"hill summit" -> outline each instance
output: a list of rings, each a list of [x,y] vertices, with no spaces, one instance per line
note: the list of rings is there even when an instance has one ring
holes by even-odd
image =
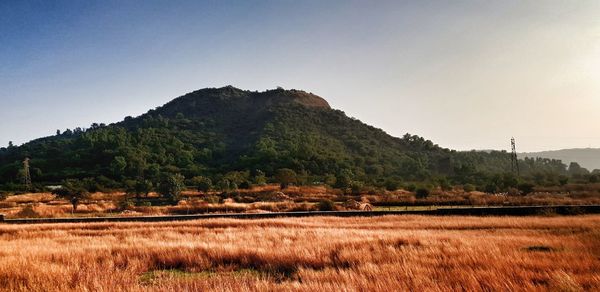
[[[317,108],[330,109],[328,102],[324,99],[316,95],[299,90],[286,90],[279,88],[262,92],[242,90],[232,86],[227,86],[220,88],[209,88],[198,90],[177,98],[160,108],[168,115],[181,112],[194,113],[189,110],[195,110],[201,113],[220,105],[234,107],[238,110],[249,111],[260,111],[274,106],[297,105],[313,108]]]

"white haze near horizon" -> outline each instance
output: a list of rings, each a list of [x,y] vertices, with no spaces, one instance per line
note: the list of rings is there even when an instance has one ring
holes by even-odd
[[[232,85],[243,89],[262,90],[278,86],[305,90],[324,97],[333,107],[396,136],[409,132],[427,138],[444,147],[460,150],[481,149],[509,149],[512,135],[516,138],[519,152],[600,146],[600,1],[417,1],[413,2],[383,1],[243,1],[226,4],[212,2],[184,1],[173,4],[149,2],[107,2],[89,7],[53,6],[36,12],[36,7],[0,3],[0,89],[0,147],[12,141],[18,144],[68,128],[86,127],[95,122],[112,123],[130,115],[139,115],[180,95],[200,88]]]

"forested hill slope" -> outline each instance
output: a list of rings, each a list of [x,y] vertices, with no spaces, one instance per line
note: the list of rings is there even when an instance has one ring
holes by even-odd
[[[138,117],[127,117],[121,122],[109,125],[94,124],[88,129],[67,130],[55,136],[38,139],[17,147],[0,149],[0,184],[11,187],[20,183],[23,159],[29,156],[33,181],[41,184],[58,183],[65,179],[83,179],[106,185],[119,185],[128,180],[141,178],[153,180],[166,173],[180,173],[186,177],[205,176],[217,181],[225,177],[238,181],[274,180],[278,169],[292,169],[302,183],[324,182],[334,185],[343,185],[350,181],[368,184],[381,184],[384,180],[409,181],[423,181],[445,177],[458,183],[477,182],[490,175],[505,172],[510,169],[509,155],[504,152],[457,152],[442,148],[423,138],[407,134],[401,138],[393,137],[382,131],[347,116],[341,111],[332,109],[323,98],[303,91],[278,89],[261,92],[246,91],[229,86],[221,88],[208,88],[189,93]],[[559,161],[539,160],[522,165],[524,170],[541,170],[564,171],[564,166]]]

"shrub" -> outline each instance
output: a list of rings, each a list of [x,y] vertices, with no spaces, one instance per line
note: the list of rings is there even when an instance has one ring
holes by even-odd
[[[569,177],[568,177],[564,175],[560,175],[558,179],[559,183],[561,186],[565,186],[569,181]]]
[[[518,188],[522,195],[526,195],[532,193],[534,189],[534,185],[530,183],[522,183],[518,185]]]
[[[400,188],[401,185],[399,181],[395,179],[387,179],[385,182],[385,189],[389,191],[394,191]]]
[[[17,217],[22,218],[38,218],[42,216],[34,209],[32,205],[27,205],[20,211],[16,214]]]
[[[128,198],[119,202],[119,209],[123,210],[127,210],[135,206],[134,202],[130,199]]]
[[[517,195],[519,194],[519,190],[516,188],[510,187],[509,189],[508,187],[507,193],[512,196]]]
[[[231,184],[231,182],[227,179],[224,178],[219,181],[217,185],[218,185],[219,190],[223,191],[227,191],[231,189],[232,189]]]
[[[444,191],[448,191],[452,189],[452,187],[448,180],[445,178],[441,178],[443,179],[439,179],[439,184],[440,188]]]
[[[362,182],[358,181],[352,181],[350,185],[351,193],[355,195],[356,195],[360,194],[364,185]]]
[[[476,190],[474,189],[476,189],[474,185],[470,184],[466,184],[463,186],[463,190],[466,192],[471,192]]]
[[[237,191],[239,187],[238,186],[235,182],[231,182],[230,185],[231,190],[236,191]]]
[[[405,187],[407,191],[413,192],[416,191],[417,187],[415,184],[411,183],[411,184],[406,185],[406,187]]]
[[[210,190],[212,187],[212,181],[210,178],[201,176],[195,176],[190,180],[191,184],[195,185],[198,191],[202,192],[206,192]]]
[[[213,195],[209,196],[208,196],[204,198],[204,201],[208,203],[215,204],[219,203],[220,199],[220,197]]]
[[[423,199],[428,197],[430,193],[430,190],[424,187],[420,187],[415,190],[415,195],[417,199]]]
[[[484,188],[484,192],[491,194],[497,193],[498,192],[498,188],[495,184],[491,183],[488,183]]]
[[[150,207],[152,206],[152,202],[148,201],[142,201],[144,202],[139,202],[138,206],[145,207]]]
[[[320,200],[317,206],[319,210],[320,211],[333,211],[335,206],[335,203],[332,201],[328,199],[324,199]]]
[[[276,181],[280,183],[281,187],[281,189],[286,189],[289,185],[297,182],[297,173],[292,170],[287,168],[277,169],[275,176]]]
[[[249,181],[244,181],[240,183],[239,188],[242,189],[250,189],[251,185]]]

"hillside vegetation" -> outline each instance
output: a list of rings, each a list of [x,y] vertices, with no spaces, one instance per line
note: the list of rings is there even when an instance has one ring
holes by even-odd
[[[392,190],[417,184],[430,186],[473,185],[480,189],[505,191],[527,181],[548,185],[557,185],[571,177],[584,181],[591,179],[589,173],[579,169],[571,171],[560,160],[544,159],[527,159],[520,161],[522,179],[510,174],[510,155],[504,151],[482,152],[459,152],[443,148],[424,138],[408,134],[399,139],[330,107],[325,99],[303,91],[278,89],[261,92],[246,91],[229,86],[222,88],[208,88],[189,93],[138,117],[127,117],[121,122],[109,125],[95,124],[86,129],[57,131],[57,135],[35,140],[20,146],[12,146],[0,149],[0,190],[11,191],[23,189],[22,159],[29,157],[34,185],[38,189],[45,185],[69,184],[80,186],[92,192],[105,189],[132,188],[140,182],[149,182],[155,189],[170,176],[178,175],[187,185],[226,190],[274,182],[285,184],[324,184],[338,188],[358,190],[367,187],[378,187]]]

